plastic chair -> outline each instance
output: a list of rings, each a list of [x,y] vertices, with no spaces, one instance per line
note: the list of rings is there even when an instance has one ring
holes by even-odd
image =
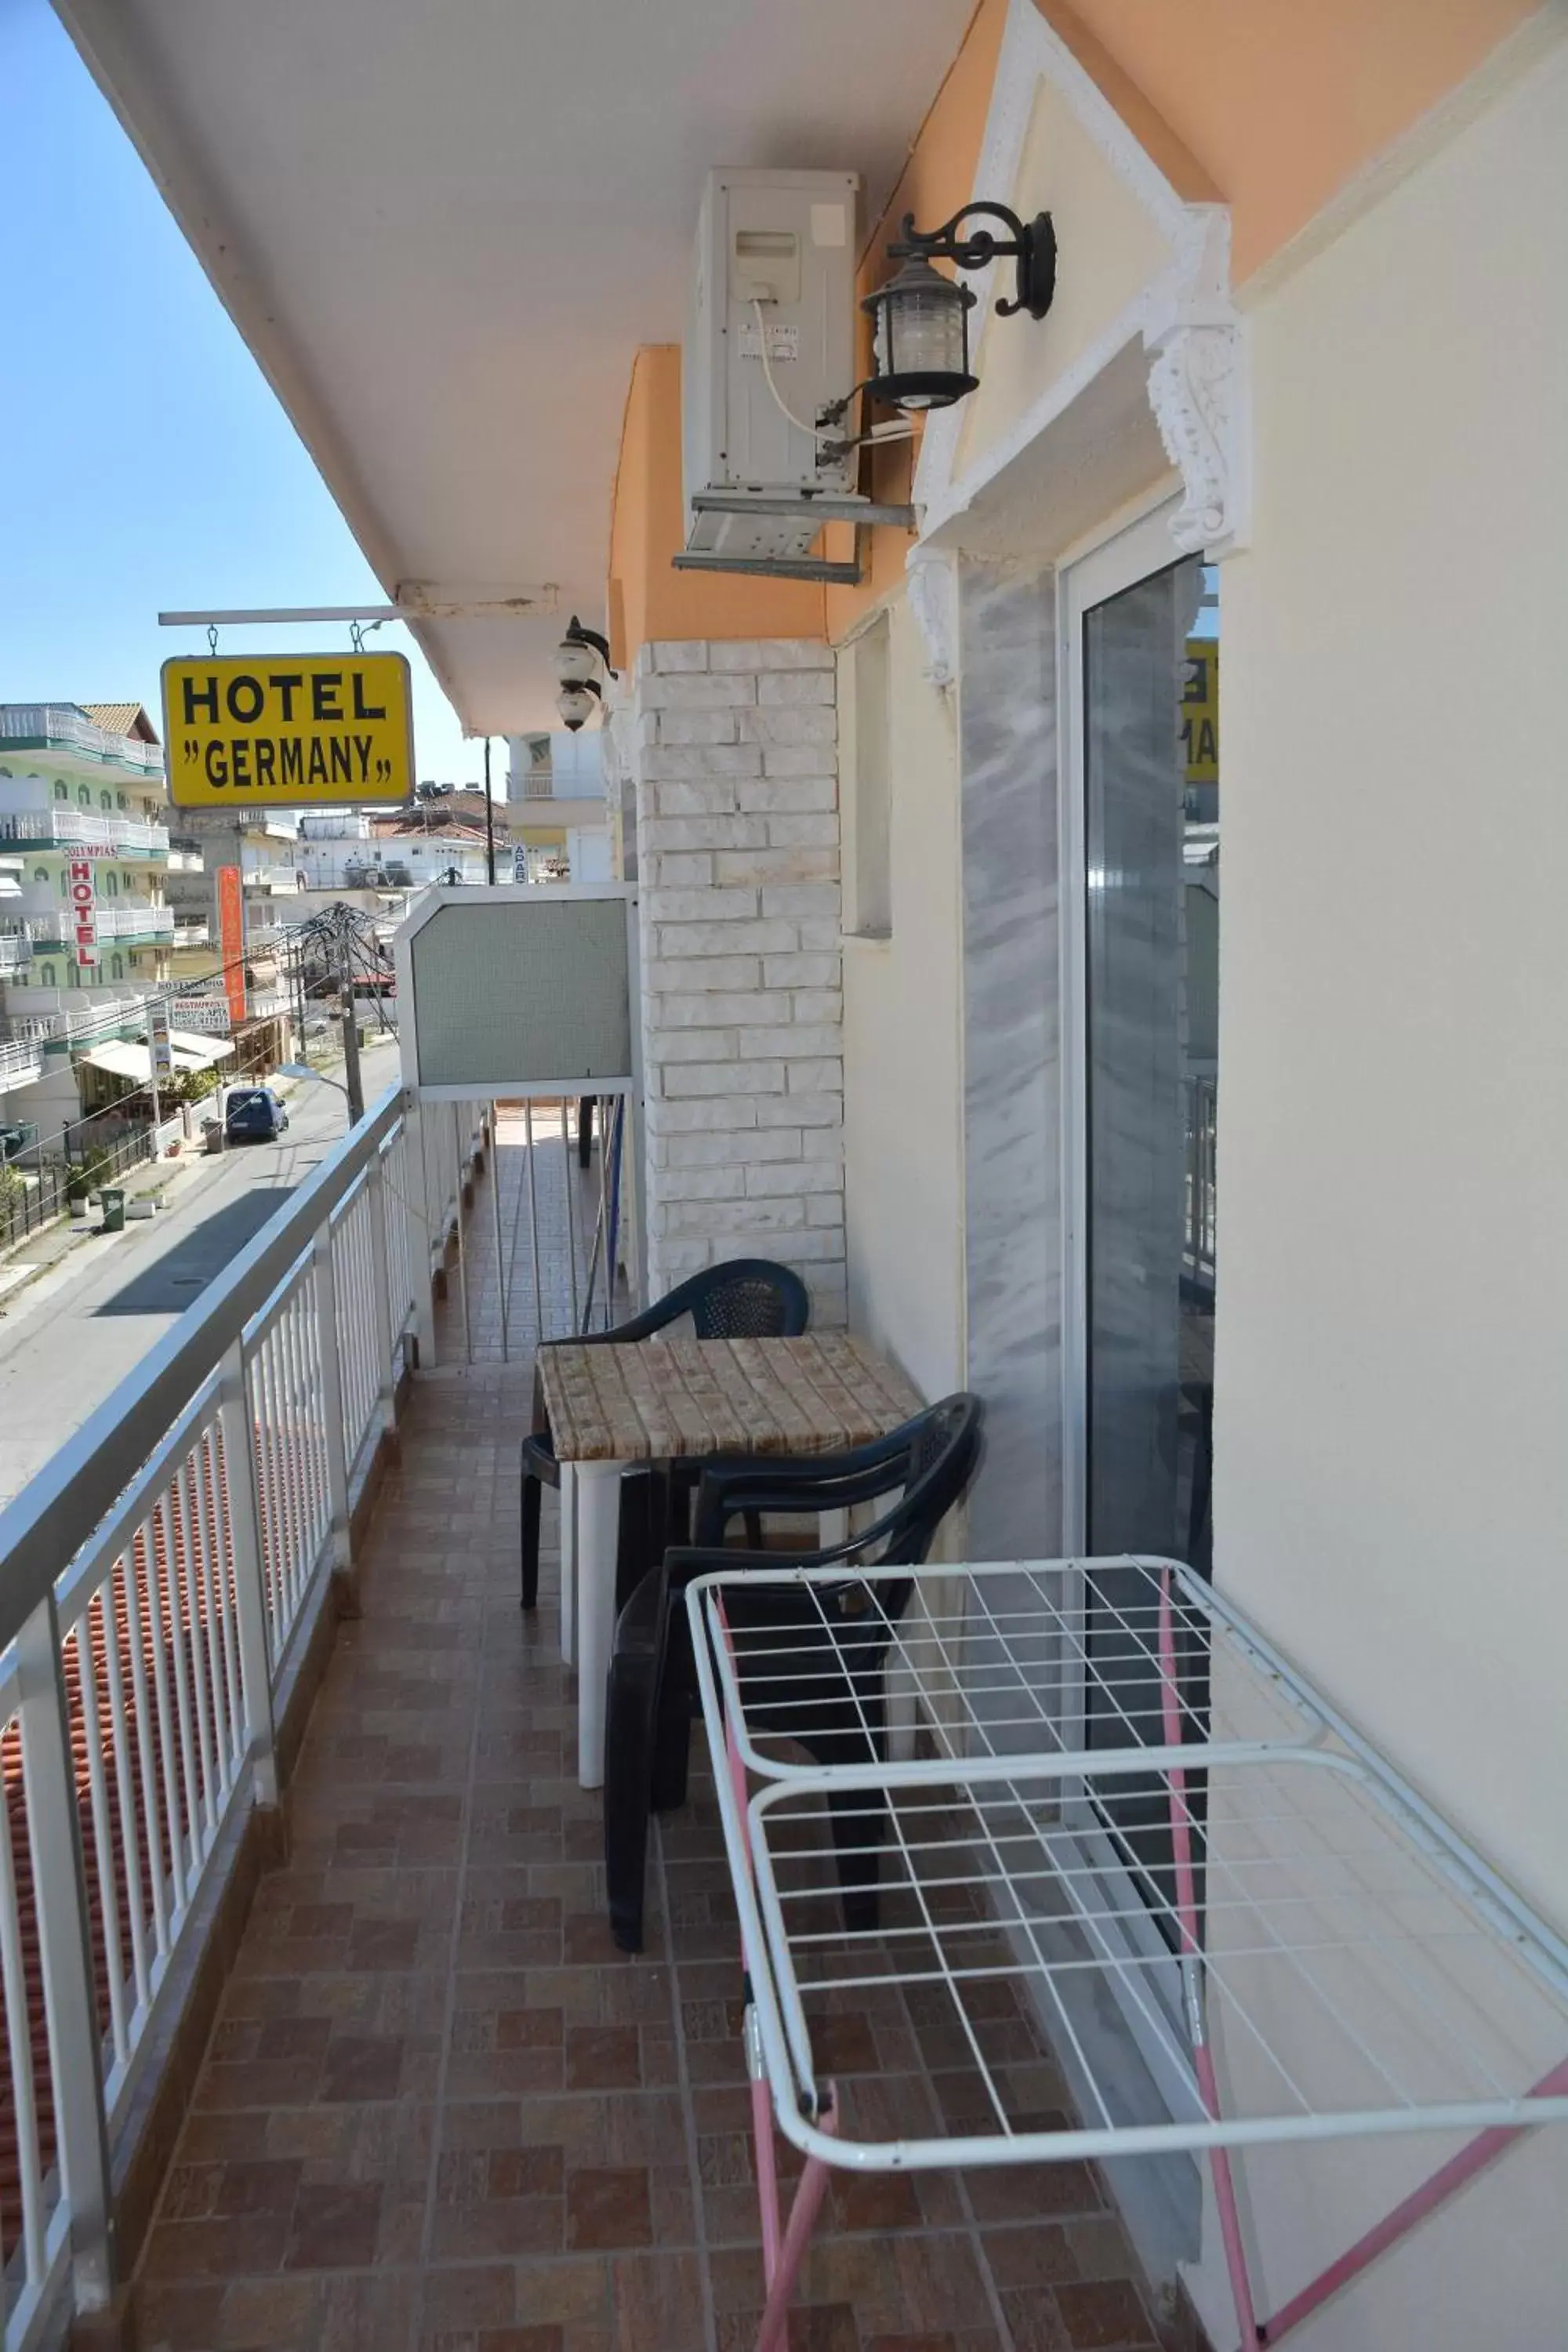
[[[717,1457],[705,1465],[698,1489],[695,1547],[670,1549],[636,1588],[618,1619],[606,1693],[605,1856],[612,1931],[621,1949],[642,1949],[647,1815],[679,1805],[685,1797],[691,1722],[700,1704],[682,1592],[702,1572],[922,1562],[945,1516],[963,1494],[978,1462],[984,1406],[973,1394],[947,1397],[885,1439],[845,1454],[805,1458]],[[908,1600],[908,1585],[881,1588],[879,1610],[863,1610],[864,1590],[852,1577],[806,1592],[773,1583],[750,1604],[742,1589],[726,1595],[726,1615],[742,1686],[766,1675],[766,1696],[748,1696],[749,1722],[795,1739],[825,1766],[881,1760],[885,1751],[885,1664],[891,1626]],[[880,1793],[857,1790],[829,1799],[846,1925],[851,1933],[877,1927],[879,1853],[888,1817]],[[880,1502],[897,1490],[898,1499],[865,1530],[827,1549],[766,1552],[724,1549],[723,1533],[731,1518],[770,1511],[816,1515]]]
[[[626,1344],[651,1337],[689,1314],[697,1339],[795,1337],[805,1332],[809,1319],[809,1297],[803,1280],[789,1268],[764,1259],[736,1259],[708,1268],[688,1278],[646,1311],[609,1331],[583,1335],[578,1344]],[[521,1441],[521,1606],[531,1610],[537,1603],[542,1489],[545,1484],[559,1490],[560,1470],[543,1411],[542,1391],[535,1378],[535,1429]],[[622,1512],[622,1530],[648,1520],[647,1510],[627,1496]],[[636,1564],[645,1572],[655,1554],[645,1551]],[[699,1465],[693,1464],[685,1484],[694,1484]]]

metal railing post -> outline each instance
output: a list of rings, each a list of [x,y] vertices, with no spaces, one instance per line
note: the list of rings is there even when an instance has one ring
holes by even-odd
[[[377,1352],[377,1392],[382,1431],[389,1435],[395,1426],[395,1381],[392,1364],[393,1335],[391,1284],[386,1226],[386,1186],[384,1162],[379,1152],[370,1164],[367,1179],[371,1234],[375,1341]]]
[[[407,1098],[404,1167],[406,1198],[405,1206],[411,1227],[409,1254],[414,1282],[414,1307],[416,1339],[420,1363],[428,1368],[436,1362],[435,1326],[433,1292],[433,1223],[430,1207],[425,1114],[417,1095],[411,1091]]]
[[[112,2199],[101,2068],[101,2037],[96,2010],[86,1877],[77,1801],[68,1703],[60,1650],[58,1612],[52,1591],[30,1612],[16,1640],[29,1848],[37,1914],[47,2029],[62,2185],[70,2214],[74,2298],[79,2314],[101,2310],[110,2302],[114,2283]],[[90,1638],[84,1620],[81,1639]]]
[[[242,1339],[237,1339],[225,1352],[220,1382],[220,1425],[235,1588],[243,1698],[257,1802],[275,1807],[279,1794],[270,1675],[270,1650],[250,1406]]]
[[[337,1288],[330,1217],[317,1231],[312,1241],[315,1315],[323,1392],[323,1407],[333,1563],[338,1569],[350,1566],[349,1465],[337,1317]]]

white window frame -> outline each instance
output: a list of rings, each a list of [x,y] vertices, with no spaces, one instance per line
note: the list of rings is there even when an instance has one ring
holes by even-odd
[[[1086,782],[1082,632],[1088,612],[1184,559],[1170,529],[1180,501],[1163,497],[1153,508],[1080,551],[1058,575],[1058,681],[1062,751],[1058,807],[1061,1097],[1063,1556],[1082,1557],[1087,1540],[1089,1145],[1087,1070]],[[1098,1912],[1094,1932],[1107,1963],[1105,1978],[1155,2084],[1173,2113],[1190,2111],[1194,2081],[1177,2055],[1186,2044],[1178,1961],[1143,1909],[1135,1881],[1081,1789],[1064,1782],[1062,1819],[1086,1877],[1064,1880],[1075,1905]],[[1066,1738],[1074,1717],[1081,1735],[1084,1709],[1076,1704],[1061,1728]]]

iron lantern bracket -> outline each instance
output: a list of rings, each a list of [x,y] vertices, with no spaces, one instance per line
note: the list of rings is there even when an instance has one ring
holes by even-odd
[[[1026,311],[1037,321],[1047,316],[1054,298],[1057,267],[1057,241],[1051,215],[1042,212],[1027,224],[1005,205],[979,201],[963,208],[939,229],[925,234],[917,230],[913,213],[904,215],[899,240],[887,248],[889,258],[946,259],[965,271],[984,268],[998,258],[1014,257],[1016,263],[1014,299],[996,301],[998,314],[1007,316]],[[1005,237],[984,226],[961,234],[964,224],[981,217],[998,221],[1008,233]]]

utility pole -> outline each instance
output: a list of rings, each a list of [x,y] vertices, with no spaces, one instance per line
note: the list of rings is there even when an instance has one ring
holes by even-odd
[[[350,939],[346,926],[340,935],[340,961],[346,1091],[351,1126],[356,1126],[364,1117],[364,1108],[361,1073]]]
[[[299,1038],[299,1058],[308,1060],[308,1045],[305,982],[305,957],[303,939],[297,936],[292,943],[292,976],[294,980]]]
[[[495,854],[493,821],[493,804],[491,797],[491,739],[487,735],[484,740],[484,772],[485,814],[488,884],[493,887],[496,882]]]

